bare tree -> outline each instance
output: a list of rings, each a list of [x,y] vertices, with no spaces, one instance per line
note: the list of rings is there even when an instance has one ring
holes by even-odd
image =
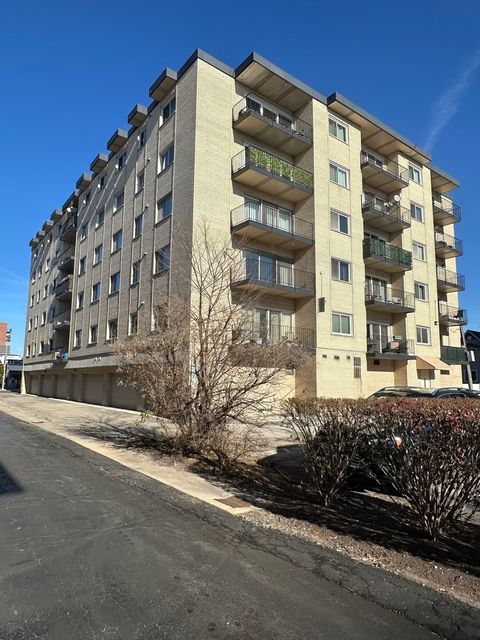
[[[278,399],[277,385],[285,371],[305,364],[308,354],[304,346],[293,339],[292,334],[269,336],[253,323],[252,309],[261,296],[261,290],[251,285],[232,292],[232,282],[240,280],[244,266],[238,262],[239,250],[215,241],[208,225],[203,225],[198,230],[179,288],[188,291],[189,295],[171,295],[168,304],[157,318],[154,331],[147,337],[138,336],[116,343],[116,350],[120,357],[119,371],[122,382],[136,389],[144,398],[148,412],[171,421],[175,427],[174,441],[184,454],[200,453],[213,456],[221,467],[245,453],[252,444],[250,432],[235,427],[238,423],[253,424],[261,416],[272,411]]]

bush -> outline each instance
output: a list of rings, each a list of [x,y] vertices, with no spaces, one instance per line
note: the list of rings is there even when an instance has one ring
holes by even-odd
[[[472,515],[480,495],[480,404],[477,400],[455,399],[445,399],[441,400],[404,398],[375,401],[375,419],[372,426],[375,441],[374,450],[375,467],[380,473],[406,501],[416,516],[419,526],[426,535],[435,540],[461,519]]]
[[[344,489],[359,460],[359,456],[365,433],[371,422],[371,416],[374,404],[365,400],[325,399],[289,399],[284,405],[284,423],[300,447],[307,476],[312,487],[316,492],[324,506],[329,505]]]

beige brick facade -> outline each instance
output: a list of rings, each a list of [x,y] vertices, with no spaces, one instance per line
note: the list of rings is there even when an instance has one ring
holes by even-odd
[[[99,154],[62,208],[55,211],[32,241],[32,261],[25,347],[25,377],[27,392],[136,409],[142,403],[131,390],[117,386],[111,340],[136,331],[146,334],[151,330],[154,307],[167,303],[170,293],[189,295],[184,286],[185,254],[201,221],[206,220],[215,239],[248,245],[243,258],[247,280],[263,287],[264,295],[255,314],[263,340],[289,336],[315,350],[314,364],[306,370],[286,374],[278,395],[365,396],[386,385],[461,386],[461,360],[458,292],[463,286],[456,273],[456,258],[462,252],[453,227],[460,214],[447,193],[458,183],[433,165],[428,154],[338,94],[325,98],[253,53],[235,70],[198,50],[177,73],[166,69],[149,91],[153,100],[148,108],[137,105],[129,115],[129,131],[117,130],[108,143],[109,155]]]

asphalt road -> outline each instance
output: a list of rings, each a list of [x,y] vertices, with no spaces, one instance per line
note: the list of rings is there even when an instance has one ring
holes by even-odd
[[[281,535],[257,530],[249,524],[196,501],[68,441],[0,414],[0,640],[101,640],[306,639],[397,639],[420,640],[439,637],[313,573],[302,565],[303,546],[289,546],[288,553]]]

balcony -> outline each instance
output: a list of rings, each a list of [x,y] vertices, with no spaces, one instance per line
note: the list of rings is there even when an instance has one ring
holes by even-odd
[[[463,255],[463,242],[455,238],[440,231],[435,231],[435,247],[436,255],[443,259],[457,257]]]
[[[410,210],[400,205],[396,201],[387,202],[372,194],[365,193],[362,208],[363,217],[366,224],[372,227],[383,230],[388,233],[405,229],[411,226],[411,217]]]
[[[270,206],[262,203],[247,202],[231,211],[231,225],[232,233],[251,239],[266,243],[273,246],[283,247],[296,250],[311,246],[313,242],[313,224],[299,218],[288,211]]]
[[[292,115],[279,111],[277,107],[254,95],[248,95],[237,103],[233,108],[233,125],[235,129],[256,138],[272,147],[280,149],[289,155],[296,156],[309,148],[312,144],[313,131],[311,125]]]
[[[465,288],[465,280],[464,276],[452,271],[447,270],[443,267],[437,267],[437,289],[442,292],[448,293],[449,292],[454,292],[463,291]]]
[[[281,344],[286,344],[301,347],[308,349],[315,349],[315,333],[313,329],[278,325],[264,326],[253,323],[238,331],[235,337],[237,342],[253,345],[266,346]]]
[[[365,264],[369,265],[372,268],[391,273],[404,272],[412,268],[412,253],[401,248],[383,241],[371,238],[365,238],[363,244],[363,252]]]
[[[439,316],[439,324],[445,326],[462,326],[468,324],[468,319],[466,310],[462,309],[452,306],[448,305],[446,302],[440,301],[438,310]]]
[[[436,194],[433,197],[433,213],[434,223],[437,225],[444,226],[460,222],[461,218],[461,208],[455,204],[447,197]]]
[[[67,310],[57,315],[53,316],[53,329],[54,331],[58,330],[69,329],[70,325],[71,316],[70,314],[70,310]]]
[[[289,265],[278,264],[268,260],[244,258],[232,271],[232,288],[239,290],[257,290],[265,294],[277,295],[290,298],[306,298],[314,296],[314,274],[297,269]]]
[[[376,188],[387,193],[399,190],[408,186],[408,169],[402,167],[395,162],[389,159],[381,159],[365,150],[361,150],[361,168],[364,181]]]
[[[366,283],[365,288],[365,302],[368,309],[390,313],[409,313],[415,311],[415,301],[413,293],[408,293],[402,290],[370,283]]]
[[[76,226],[73,220],[69,220],[62,226],[59,237],[61,241],[67,242],[71,243],[75,241],[76,233]]]
[[[410,339],[399,339],[378,337],[376,338],[367,338],[367,357],[371,358],[387,360],[411,360],[415,359],[414,346],[414,341]]]
[[[73,273],[74,267],[74,259],[75,253],[73,249],[69,248],[58,257],[56,263],[59,270],[68,273]]]
[[[297,202],[305,199],[313,193],[313,174],[292,164],[286,160],[253,146],[247,146],[232,159],[232,176],[234,180],[251,188],[255,188],[269,195],[279,197],[292,202]]]
[[[456,365],[467,364],[467,357],[465,349],[461,347],[443,346],[442,344],[441,349],[441,359],[445,362],[450,365]]]
[[[55,298],[60,301],[63,300],[71,300],[73,287],[73,276],[68,276],[58,284],[55,290]]]

